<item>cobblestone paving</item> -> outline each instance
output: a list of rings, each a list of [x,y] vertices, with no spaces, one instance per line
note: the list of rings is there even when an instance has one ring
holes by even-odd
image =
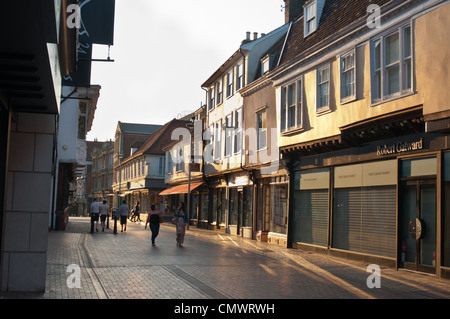
[[[450,281],[433,276],[382,268],[381,289],[368,289],[366,282],[368,275],[365,264],[279,247],[234,236],[192,228],[187,233],[184,248],[176,247],[173,225],[162,224],[156,247],[150,245],[150,231],[141,224],[129,224],[127,232],[113,234],[111,229],[90,234],[89,221],[73,219],[65,232],[50,232],[49,239],[47,278],[47,289],[40,299],[178,299],[182,300],[211,299],[366,299],[374,298],[385,299],[415,299],[438,298],[450,299]],[[66,281],[71,274],[66,267],[72,264],[79,265],[81,270],[81,288],[69,288]]]

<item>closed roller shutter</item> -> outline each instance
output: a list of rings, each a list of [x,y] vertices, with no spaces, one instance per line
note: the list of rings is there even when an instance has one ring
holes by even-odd
[[[294,242],[297,242],[328,247],[329,192],[330,176],[329,169],[316,169],[318,170],[302,171],[297,172],[295,176],[294,211]]]
[[[304,190],[295,192],[295,199],[294,208],[295,212],[294,225],[294,241],[299,242],[322,246],[327,246],[328,240],[328,189],[323,189],[321,190]]]
[[[396,186],[374,186],[372,187],[360,187],[335,189],[334,194],[333,235],[333,247],[346,250],[387,257],[395,257],[396,253],[395,247],[396,229]]]

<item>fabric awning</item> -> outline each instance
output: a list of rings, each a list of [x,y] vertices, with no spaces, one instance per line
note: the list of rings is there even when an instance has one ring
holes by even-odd
[[[164,195],[181,194],[188,193],[188,184],[182,184],[184,185],[180,185],[174,186],[165,190],[158,194],[160,195]],[[190,188],[191,193],[192,191],[203,184],[205,182],[199,182],[195,183],[191,183]]]

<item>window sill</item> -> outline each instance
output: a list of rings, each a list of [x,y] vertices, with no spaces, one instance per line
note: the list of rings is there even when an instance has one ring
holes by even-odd
[[[322,108],[317,110],[316,108],[316,116],[320,116],[325,115],[332,112],[331,107],[327,106],[328,107],[322,107]]]
[[[302,127],[298,127],[300,128],[294,128],[286,131],[282,131],[281,134],[283,136],[288,136],[293,135],[304,132],[306,130]]]
[[[357,100],[356,97],[357,96],[351,96],[341,99],[340,104],[343,105],[353,102]]]
[[[397,94],[382,98],[383,99],[372,100],[371,105],[372,107],[376,106],[389,102],[399,99],[411,96],[416,94],[416,92],[411,90],[411,91],[406,92],[402,93],[397,93]]]

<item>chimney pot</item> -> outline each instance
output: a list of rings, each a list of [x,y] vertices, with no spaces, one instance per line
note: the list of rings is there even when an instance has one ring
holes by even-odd
[[[246,33],[246,40],[250,40],[250,33],[252,32],[248,31]]]
[[[254,32],[253,35],[253,40],[256,40],[258,37],[258,32]]]

